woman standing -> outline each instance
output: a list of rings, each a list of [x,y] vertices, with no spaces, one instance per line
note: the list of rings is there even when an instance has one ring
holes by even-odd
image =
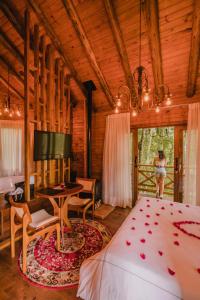
[[[163,198],[164,186],[164,179],[166,176],[166,170],[165,168],[166,164],[166,160],[165,156],[164,151],[160,150],[158,152],[158,157],[155,157],[154,161],[154,165],[156,168],[155,172],[156,182],[156,198],[160,198],[161,199]]]

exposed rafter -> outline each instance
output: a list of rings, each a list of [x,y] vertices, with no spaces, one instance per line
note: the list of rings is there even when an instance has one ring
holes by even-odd
[[[1,43],[11,54],[15,56],[20,63],[23,64],[24,57],[23,56],[16,46],[8,37],[2,30],[1,28],[0,31],[0,41]]]
[[[24,87],[24,78],[19,74],[11,63],[6,59],[2,56],[0,54],[0,65],[4,68],[8,70],[9,68],[9,71],[16,79],[21,86]],[[30,88],[30,92],[33,96],[34,95],[34,91]]]
[[[89,61],[100,83],[102,89],[105,94],[108,101],[108,102],[112,108],[113,106],[113,98],[107,83],[103,74],[98,64],[94,53],[91,46],[84,29],[80,19],[73,4],[71,0],[62,0],[63,3],[67,13],[71,21],[84,48]]]
[[[122,34],[118,20],[113,4],[113,0],[104,0],[104,4],[108,18],[113,35],[118,52],[120,57],[120,61],[123,68],[127,84],[131,91],[131,92],[135,93],[134,82],[133,84],[133,79],[126,49]]]
[[[8,81],[6,80],[0,75],[0,82],[7,88],[9,87],[10,90],[16,97],[21,99],[24,100],[24,99],[23,95],[20,94],[18,90],[15,89],[12,85],[8,84]]]
[[[186,93],[187,97],[191,97],[194,96],[196,88],[196,83],[198,72],[199,61],[200,53],[200,1],[198,0],[194,0],[193,22],[192,26],[192,30],[191,43],[189,60],[188,75],[187,87],[187,91]]]
[[[155,89],[158,90],[158,87],[164,83],[163,76],[162,58],[161,51],[160,39],[159,24],[158,2],[158,0],[144,0],[143,6],[146,23],[146,28],[149,40],[149,46],[151,55],[151,59],[153,72]]]
[[[65,63],[69,70],[70,74],[75,81],[78,86],[84,95],[85,97],[86,93],[86,92],[81,80],[74,67],[70,60],[66,54],[64,50],[61,42],[57,36],[54,30],[47,19],[44,13],[36,2],[37,1],[31,0],[27,0],[30,6],[36,15],[39,21],[43,26],[47,34],[50,38],[55,48],[63,59]]]
[[[8,0],[4,1],[0,1],[0,8],[4,14],[10,22],[21,37],[24,41],[25,34],[24,27],[24,22],[23,18],[16,8],[13,2],[14,1]],[[30,44],[32,50],[33,48],[33,36],[31,32],[30,34]]]

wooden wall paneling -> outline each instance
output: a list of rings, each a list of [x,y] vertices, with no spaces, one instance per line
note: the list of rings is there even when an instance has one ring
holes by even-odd
[[[30,58],[30,13],[28,9],[25,12],[24,17],[25,29],[24,50],[24,140],[25,144],[24,151],[25,149],[24,158],[25,162],[24,166],[25,172],[25,197],[26,201],[30,201],[30,147],[30,133],[29,112],[30,95],[29,88],[29,68],[30,68],[29,64]]]
[[[200,1],[198,0],[194,0],[193,22],[192,29],[191,43],[190,50],[189,62],[188,73],[187,92],[186,91],[187,97],[191,97],[194,96],[196,88],[196,83],[198,74],[198,70],[200,53]]]
[[[61,70],[60,62],[61,64],[60,58],[57,58],[55,64],[56,79],[55,80],[56,84],[55,89],[56,96],[55,94],[55,106],[56,124],[56,130],[57,132],[61,132],[61,124],[60,120],[61,112],[61,100],[60,79],[60,68]],[[61,178],[61,160],[56,160],[55,165],[56,163],[56,181],[57,183],[60,182]]]
[[[35,24],[34,27],[34,121],[35,119],[34,128],[36,130],[40,130],[41,128],[41,123],[40,106],[40,102],[39,83],[39,78],[40,74],[39,65],[39,25]],[[41,162],[36,160],[35,165],[35,174],[36,172],[34,183],[35,189],[37,190],[41,184]]]
[[[42,113],[41,117],[42,117],[41,129],[45,131],[47,131],[47,107],[46,88],[46,75],[47,77],[46,70],[46,39],[44,35],[43,35],[40,40],[41,48],[41,84],[40,86],[41,90],[40,95],[41,93],[41,100],[43,104],[42,109]],[[43,160],[41,164],[42,184],[45,188],[47,184],[47,161],[45,160]]]
[[[66,113],[65,115],[66,107],[65,95],[64,78],[64,67],[62,66],[60,73],[60,126],[61,132],[65,133],[65,127]],[[64,159],[61,159],[60,164],[60,178],[61,182],[64,182],[64,171],[65,173],[64,167],[65,169]]]
[[[53,131],[54,127],[55,118],[53,108],[54,93],[54,89],[53,87],[54,83],[53,78],[54,80],[54,50],[52,45],[51,44],[47,46],[47,113],[48,125],[47,130],[49,131]],[[48,184],[53,184],[54,182],[54,172],[53,167],[54,161],[50,160],[47,161],[48,169],[47,168],[48,176]]]
[[[71,106],[70,89],[70,83],[71,77],[70,75],[66,75],[66,90],[65,107],[64,111],[65,119],[65,133],[71,133],[71,121],[70,123],[71,117]],[[70,158],[66,158],[68,159],[65,159],[65,168],[64,177],[67,177],[67,181],[70,181],[70,165],[71,163]]]

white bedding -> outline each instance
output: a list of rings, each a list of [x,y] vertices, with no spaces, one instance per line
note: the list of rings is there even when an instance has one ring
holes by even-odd
[[[200,300],[200,207],[190,206],[165,200],[160,200],[152,198],[142,198],[131,212],[111,241],[103,250],[87,260],[82,264],[80,272],[80,281],[77,295],[86,300],[173,300],[177,299],[192,300]],[[195,223],[185,223],[176,225],[182,227],[183,231],[177,228],[173,222],[187,221]]]

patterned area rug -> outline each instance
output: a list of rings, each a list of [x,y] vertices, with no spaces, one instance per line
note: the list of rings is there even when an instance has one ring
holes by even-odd
[[[31,283],[38,286],[52,289],[60,289],[72,287],[78,285],[79,275],[79,270],[82,263],[85,259],[93,255],[103,249],[110,240],[111,239],[111,235],[105,227],[97,221],[87,220],[86,224],[82,224],[82,219],[70,219],[73,228],[72,233],[68,233],[65,229],[64,238],[64,242],[59,252],[55,249],[56,233],[55,233],[46,241],[40,238],[36,239],[29,244],[27,254],[27,270],[26,274],[22,274],[22,252],[19,257],[19,262],[20,272],[23,277]]]

